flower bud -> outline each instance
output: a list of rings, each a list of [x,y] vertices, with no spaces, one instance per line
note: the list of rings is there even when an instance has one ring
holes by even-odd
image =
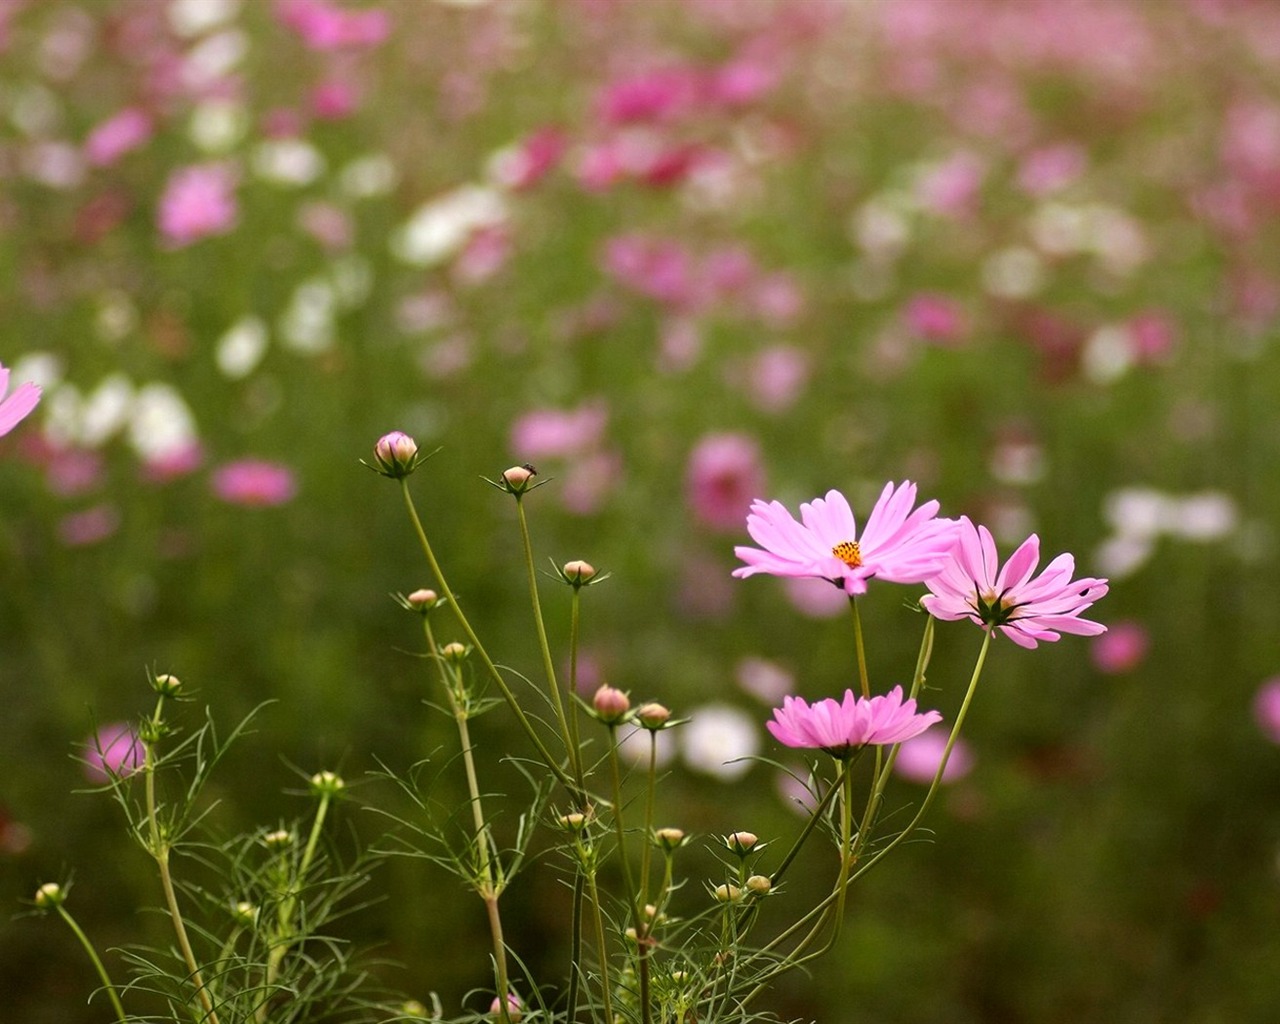
[[[60,884],[51,882],[40,885],[35,894],[35,905],[42,909],[49,909],[60,905],[65,901],[66,893]]]
[[[392,431],[379,439],[374,448],[375,470],[385,476],[395,479],[406,477],[413,472],[419,461],[419,449],[413,438],[401,431]]]
[[[642,705],[636,710],[635,717],[644,728],[655,731],[662,728],[670,718],[671,714],[670,710],[662,704],[654,702],[649,702]]]
[[[276,851],[285,849],[293,844],[295,837],[291,831],[284,829],[280,829],[267,833],[263,837],[264,845],[270,850]]]
[[[522,1004],[518,996],[513,993],[509,993],[506,998],[507,1017],[511,1024],[515,1024],[522,1019]],[[501,1003],[499,998],[495,997],[491,1004],[490,1013],[496,1020],[501,1018]]]
[[[559,816],[557,822],[565,831],[580,832],[585,828],[588,819],[586,814],[582,812],[572,812]]]
[[[687,971],[681,970],[674,970],[670,976],[672,981],[677,984],[682,984],[689,979],[689,975]]]
[[[714,893],[715,898],[718,902],[725,903],[736,903],[741,901],[742,897],[741,889],[737,885],[721,884],[715,888]]]
[[[411,999],[403,1003],[399,1008],[399,1013],[404,1017],[416,1020],[430,1020],[427,1008],[420,1001]]]
[[[512,467],[503,472],[501,478],[504,489],[516,496],[522,495],[532,487],[532,478],[538,474],[536,470],[530,463]]]
[[[314,774],[309,781],[312,793],[318,796],[334,796],[346,787],[344,780],[334,772],[326,770]]]
[[[683,830],[673,827],[666,827],[655,830],[654,839],[659,847],[667,851],[672,851],[683,845],[685,841],[685,834]]]
[[[421,588],[410,593],[405,599],[405,605],[411,610],[425,613],[436,607],[439,602],[439,596],[433,589]]]
[[[733,852],[743,856],[750,852],[758,842],[758,837],[753,833],[746,831],[739,831],[725,837],[726,846]]]
[[[588,562],[581,560],[571,560],[562,566],[562,572],[565,579],[572,584],[579,586],[586,583],[596,575],[596,569]]]
[[[253,927],[256,923],[259,908],[253,903],[246,901],[238,901],[232,909],[233,916],[237,923],[243,927]]]
[[[607,724],[613,725],[622,721],[626,716],[630,708],[630,702],[626,693],[606,684],[598,688],[593,697],[593,707],[599,719]]]
[[[178,695],[181,690],[182,684],[178,677],[165,673],[155,676],[151,681],[153,690],[162,697],[173,697]]]
[[[455,664],[459,664],[465,660],[470,653],[470,649],[459,642],[455,641],[447,644],[440,648],[439,653],[445,660]]]
[[[770,878],[763,875],[755,874],[747,878],[745,885],[750,894],[757,896],[763,896],[768,894],[772,888],[772,882]]]

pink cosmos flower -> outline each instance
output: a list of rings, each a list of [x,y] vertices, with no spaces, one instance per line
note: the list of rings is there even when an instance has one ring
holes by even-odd
[[[85,776],[94,784],[105,784],[113,777],[124,777],[141,767],[144,761],[143,747],[132,726],[124,722],[114,722],[102,726],[85,742],[82,753]]]
[[[999,568],[995,542],[986,527],[976,526],[966,517],[961,517],[951,560],[937,576],[925,582],[931,593],[920,602],[934,617],[949,621],[967,618],[979,625],[996,628],[1020,646],[1034,649],[1039,641],[1057,641],[1061,633],[1090,636],[1101,634],[1107,627],[1079,616],[1109,590],[1106,579],[1085,578],[1071,581],[1075,566],[1072,555],[1060,554],[1035,579],[1031,578],[1039,562],[1039,538],[1032,533],[1009,558],[1003,568]]]
[[[904,699],[902,687],[896,686],[887,694],[864,698],[855,697],[853,690],[847,690],[842,701],[827,698],[810,705],[801,698],[786,697],[782,708],[773,710],[774,720],[765,724],[776,740],[787,746],[802,748],[819,748],[838,758],[846,758],[863,746],[901,743],[923,732],[943,717],[936,711],[917,713],[915,699]]]
[[[234,194],[235,175],[231,168],[223,164],[210,163],[181,168],[173,173],[160,200],[158,215],[158,225],[167,242],[176,246],[184,246],[207,236],[227,233],[233,228],[237,217],[237,206]]]
[[[748,564],[733,571],[735,577],[744,578],[759,572],[786,577],[816,577],[830,580],[851,596],[866,592],[868,580],[874,577],[897,583],[923,583],[944,568],[954,543],[956,524],[954,520],[936,518],[938,501],[930,501],[913,510],[917,487],[908,481],[900,485],[886,484],[859,537],[853,513],[845,496],[832,489],[825,497],[800,505],[801,519],[798,523],[780,502],[754,501],[747,522],[748,533],[764,549],[736,546],[735,555]]]
[[[288,466],[263,460],[247,459],[222,465],[213,475],[212,485],[215,495],[225,502],[246,506],[266,507],[280,505],[290,501],[296,492],[296,480],[293,472]]]
[[[764,473],[759,446],[754,439],[739,433],[721,433],[708,435],[701,439],[690,454],[685,481],[686,499],[696,518],[705,525],[717,529],[735,529],[740,522],[743,510],[764,485]]]
[[[8,390],[10,371],[0,363],[0,437],[6,435],[34,409],[41,397],[41,387],[31,382],[26,382],[20,385],[5,397]]]

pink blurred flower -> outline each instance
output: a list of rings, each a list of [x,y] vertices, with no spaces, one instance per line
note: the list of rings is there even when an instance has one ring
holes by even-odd
[[[554,126],[544,126],[531,133],[509,150],[502,153],[493,166],[494,177],[503,185],[517,191],[530,188],[550,172],[561,159],[568,145],[568,139],[563,130]]]
[[[921,292],[910,298],[903,311],[903,317],[907,327],[915,336],[927,341],[948,345],[963,341],[968,332],[968,324],[962,307],[954,300],[947,296],[931,292]]]
[[[961,151],[953,154],[923,175],[917,185],[918,198],[922,205],[937,215],[950,218],[958,218],[972,214],[985,173],[985,168],[981,160],[971,152]]]
[[[782,666],[766,659],[757,657],[747,657],[740,660],[735,667],[735,679],[741,689],[768,704],[782,699],[793,689],[795,682],[793,674]]]
[[[786,598],[795,610],[809,618],[820,620],[832,619],[849,615],[848,598],[842,588],[832,587],[828,581],[817,578],[796,577],[783,580],[783,591]]]
[[[258,459],[244,459],[223,465],[213,473],[212,488],[215,495],[225,502],[245,506],[267,507],[281,505],[292,499],[296,492],[296,479],[292,469],[282,464]]]
[[[742,434],[720,433],[705,436],[695,446],[689,458],[685,481],[686,499],[695,517],[702,523],[714,529],[736,529],[753,498],[764,490],[765,480],[759,445],[754,439]]]
[[[1136,362],[1143,364],[1158,363],[1167,360],[1175,347],[1177,336],[1177,328],[1175,323],[1165,312],[1158,310],[1148,310],[1134,317],[1127,325],[1127,331],[1130,348]]]
[[[101,167],[111,165],[129,152],[143,145],[150,139],[153,129],[151,118],[139,108],[129,107],[121,110],[95,127],[86,138],[84,150],[87,161],[92,165]]]
[[[763,350],[752,359],[748,368],[748,389],[751,400],[762,411],[775,414],[786,411],[801,397],[808,382],[810,371],[810,355],[799,347],[777,345]]]
[[[183,167],[171,175],[160,201],[158,216],[159,227],[167,242],[176,246],[184,246],[205,237],[229,232],[234,227],[237,216],[237,205],[234,193],[236,175],[232,168],[220,162]]]
[[[596,100],[597,116],[607,124],[616,125],[644,121],[653,121],[669,119],[688,110],[698,97],[700,83],[697,76],[692,70],[684,68],[667,68],[647,71],[611,82],[602,89]]]
[[[783,577],[813,577],[831,580],[851,596],[864,593],[871,577],[897,583],[920,583],[937,574],[946,563],[955,538],[956,521],[937,518],[938,501],[930,501],[913,510],[917,488],[909,481],[900,485],[886,484],[859,537],[855,519],[846,497],[833,489],[820,499],[800,505],[801,519],[798,523],[780,502],[754,501],[747,522],[748,533],[764,550],[739,545],[734,553],[748,565],[732,571],[740,579],[761,572]]]
[[[354,114],[359,106],[360,96],[354,85],[349,80],[334,78],[320,83],[313,88],[309,97],[309,104],[313,113],[322,120],[342,120]]]
[[[730,107],[746,106],[756,101],[775,86],[779,77],[777,71],[762,60],[742,58],[728,62],[712,73],[707,83],[708,98],[714,102]]]
[[[1087,159],[1084,149],[1075,143],[1058,143],[1033,150],[1026,154],[1018,168],[1017,181],[1020,188],[1029,195],[1036,197],[1046,196],[1061,189],[1078,178],[1085,170]]]
[[[64,498],[75,497],[89,493],[101,486],[105,473],[105,461],[97,451],[81,448],[66,448],[51,456],[45,466],[46,483],[51,493]]]
[[[1031,579],[1039,561],[1039,538],[1032,533],[1010,557],[1003,568],[999,568],[995,542],[985,526],[975,527],[967,517],[961,517],[951,560],[937,576],[925,582],[931,593],[920,602],[935,617],[949,622],[966,618],[981,626],[996,628],[1020,646],[1034,649],[1039,641],[1057,641],[1062,633],[1091,636],[1103,633],[1107,627],[1079,616],[1109,591],[1106,579],[1085,578],[1072,581],[1075,564],[1071,554],[1061,554],[1050,563],[1037,578]]]
[[[681,306],[689,303],[695,294],[695,267],[688,251],[679,242],[636,234],[625,234],[611,238],[606,242],[602,260],[604,270],[629,289],[668,305]]]
[[[141,478],[149,483],[163,484],[187,475],[197,470],[203,462],[204,454],[202,446],[196,440],[174,446],[162,452],[147,458],[141,469]]]
[[[602,401],[589,401],[571,410],[539,409],[521,415],[512,426],[509,443],[510,451],[520,458],[534,462],[549,458],[569,458],[594,449],[603,438],[608,419],[607,407]]]
[[[108,503],[103,503],[78,512],[64,516],[58,523],[58,533],[60,541],[67,547],[87,547],[107,539],[118,529],[120,522],[120,514],[116,507]]]
[[[124,778],[144,765],[144,749],[132,726],[124,722],[114,722],[102,726],[85,742],[82,755],[85,775],[92,784],[106,784],[113,777]]]
[[[1268,740],[1280,745],[1280,677],[1272,677],[1260,686],[1254,698],[1253,709],[1256,723]]]
[[[1139,622],[1125,621],[1112,624],[1106,633],[1099,636],[1093,641],[1090,652],[1093,663],[1099,671],[1109,674],[1122,674],[1132,670],[1142,663],[1148,651],[1150,642],[1147,630]]]
[[[915,699],[904,699],[902,687],[896,686],[887,694],[864,698],[855,697],[853,690],[847,690],[841,702],[828,698],[810,705],[801,698],[786,697],[781,708],[773,711],[774,720],[765,724],[777,741],[790,747],[822,749],[836,758],[846,758],[862,746],[900,743],[921,733],[943,717],[936,711],[917,713]]]
[[[894,765],[894,771],[910,781],[927,785],[933,783],[943,756],[949,735],[947,730],[930,728],[903,743],[899,749]],[[974,757],[968,744],[962,739],[957,739],[949,757],[941,778],[944,783],[956,781],[971,773],[974,763]]]
[[[12,393],[8,393],[10,373],[9,369],[0,364],[0,437],[6,435],[33,410],[40,400],[42,389],[32,382],[25,382],[14,389]]]
[[[276,15],[280,22],[297,33],[307,47],[321,52],[347,48],[372,47],[384,41],[390,33],[390,17],[386,10],[378,8],[346,9],[328,0],[277,0],[275,7]]]
[[[622,460],[616,453],[601,451],[574,460],[566,469],[563,477],[562,502],[566,510],[577,515],[592,515],[600,510],[622,477]]]

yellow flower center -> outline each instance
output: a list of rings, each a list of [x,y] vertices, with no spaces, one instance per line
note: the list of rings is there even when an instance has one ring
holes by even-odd
[[[832,547],[832,554],[843,562],[851,569],[856,569],[862,565],[860,546],[857,541],[843,541]]]

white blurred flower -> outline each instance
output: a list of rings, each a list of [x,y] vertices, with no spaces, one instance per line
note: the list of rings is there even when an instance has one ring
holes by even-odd
[[[249,50],[249,38],[246,33],[238,29],[229,29],[207,37],[192,47],[186,55],[181,74],[185,85],[195,90],[206,88],[229,76],[243,61]]]
[[[404,262],[423,267],[439,264],[459,250],[476,229],[500,223],[507,218],[507,208],[501,192],[495,189],[476,185],[463,185],[420,206],[392,237],[392,252]]]
[[[892,260],[901,254],[906,247],[911,234],[911,223],[906,209],[909,204],[905,197],[896,197],[892,194],[882,194],[867,201],[855,212],[850,225],[850,233],[855,243],[865,252],[878,260]]]
[[[230,327],[217,342],[215,348],[215,361],[221,372],[230,379],[241,379],[251,373],[259,364],[267,349],[269,337],[266,324],[257,316],[249,315],[242,318]]]
[[[29,352],[18,358],[11,368],[11,379],[18,381],[31,381],[47,391],[59,385],[65,371],[62,359],[53,353],[41,351]]]
[[[21,150],[21,163],[24,174],[32,180],[49,188],[66,191],[76,188],[83,182],[85,175],[85,163],[79,147],[63,141],[38,141]]]
[[[139,389],[134,400],[128,431],[130,444],[144,461],[153,462],[185,449],[196,443],[198,437],[194,418],[186,402],[175,388],[166,383],[152,382]]]
[[[80,409],[78,435],[77,439],[83,446],[98,447],[123,428],[130,418],[135,397],[135,390],[132,381],[121,372],[107,376],[85,399]]]
[[[739,778],[751,769],[752,762],[746,759],[757,753],[760,745],[759,733],[753,718],[743,711],[730,705],[714,703],[700,706],[690,712],[690,721],[679,728],[681,752],[687,766],[693,770],[727,781]]]
[[[301,283],[295,290],[289,304],[279,320],[279,331],[282,341],[291,349],[305,353],[314,353],[325,350],[333,344],[335,337],[336,296],[330,283],[323,278],[314,277]]]
[[[632,728],[627,727],[619,730],[618,750],[622,760],[639,768],[647,768],[651,751],[651,735],[656,737],[656,746],[654,750],[655,766],[660,768],[670,763],[676,755],[676,742],[672,730],[663,730],[653,734],[647,729],[639,727]]]
[[[1095,549],[1092,560],[1102,575],[1113,581],[1133,575],[1148,562],[1154,551],[1154,542],[1151,538],[1128,535],[1119,535],[1107,539]]]
[[[192,111],[188,125],[188,134],[194,144],[204,152],[217,155],[225,153],[234,148],[244,137],[249,127],[249,116],[244,104],[232,99],[209,99],[197,104]]]
[[[125,292],[112,290],[102,293],[99,297],[94,319],[95,330],[100,339],[109,343],[119,342],[136,328],[138,321],[138,313],[129,296]]]
[[[990,294],[998,298],[1013,299],[1024,299],[1032,297],[1044,287],[1046,277],[1042,260],[1034,250],[1021,246],[1013,246],[992,252],[982,263],[981,274],[983,285]]]
[[[167,10],[167,14],[170,26],[177,35],[184,38],[192,37],[224,24],[236,17],[241,6],[241,0],[171,0]]]
[[[325,158],[316,147],[301,139],[278,139],[261,142],[255,147],[252,158],[253,168],[258,177],[276,184],[287,186],[304,186],[312,183],[324,173],[326,166]]]
[[[1142,539],[1153,538],[1162,531],[1170,516],[1171,498],[1167,495],[1154,489],[1135,487],[1119,489],[1108,495],[1104,502],[1103,512],[1106,520],[1116,532],[1123,536]]]
[[[387,194],[394,186],[397,179],[396,167],[388,155],[380,153],[375,153],[354,159],[343,167],[337,175],[338,188],[348,197],[354,199],[365,199]]]
[[[1032,215],[1029,228],[1033,242],[1041,251],[1051,256],[1070,256],[1086,251],[1090,242],[1088,215],[1080,207],[1058,202],[1049,202],[1038,207]]]
[[[1125,375],[1134,363],[1131,335],[1123,326],[1107,325],[1097,330],[1085,343],[1081,359],[1083,373],[1093,382],[1102,385],[1111,384]]]
[[[1230,496],[1220,491],[1205,491],[1172,501],[1166,511],[1165,530],[1171,535],[1186,540],[1201,542],[1209,542],[1223,539],[1231,535],[1240,523],[1236,504]]]

